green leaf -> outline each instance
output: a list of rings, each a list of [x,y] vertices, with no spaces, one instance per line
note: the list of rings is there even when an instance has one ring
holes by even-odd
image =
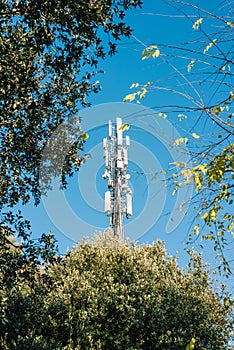
[[[186,350],[193,350],[195,345],[196,340],[194,339],[196,338],[192,338],[190,342],[186,347]]]

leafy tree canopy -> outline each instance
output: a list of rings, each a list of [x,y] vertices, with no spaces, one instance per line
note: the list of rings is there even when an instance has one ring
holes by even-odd
[[[131,28],[125,23],[125,12],[142,4],[142,0],[124,0],[120,1],[86,0],[73,1],[69,0],[21,1],[10,1],[0,0],[1,11],[0,30],[1,61],[0,76],[0,126],[1,130],[0,141],[1,162],[0,167],[0,208],[4,205],[12,206],[21,200],[25,204],[32,195],[38,204],[40,198],[40,193],[38,185],[39,167],[43,148],[54,130],[69,116],[77,112],[78,107],[87,105],[87,96],[92,92],[96,93],[100,89],[99,82],[93,78],[100,59],[104,59],[106,54],[113,55],[116,51],[116,42],[123,37],[130,37]],[[64,174],[71,175],[74,169],[78,170],[85,157],[77,153],[83,149],[84,138],[77,138],[82,133],[80,125],[75,125],[77,137],[64,163]],[[56,154],[47,165],[56,175]]]
[[[16,324],[20,324],[18,331],[22,336],[21,330],[25,330],[25,325],[31,322],[32,312],[28,318],[23,318],[23,310],[34,309],[36,296],[35,282],[40,277],[41,265],[51,262],[55,259],[56,250],[53,234],[43,234],[39,240],[32,240],[30,223],[22,218],[22,214],[7,210],[19,202],[26,204],[32,197],[38,205],[42,191],[47,191],[52,175],[60,175],[63,169],[62,180],[66,186],[66,175],[71,176],[86,159],[82,152],[87,135],[82,132],[80,122],[70,117],[80,108],[88,105],[87,98],[89,94],[98,92],[100,88],[99,82],[94,77],[98,70],[98,61],[104,59],[106,55],[115,55],[117,42],[124,37],[130,37],[131,29],[125,22],[125,11],[141,6],[142,0],[105,1],[101,0],[60,1],[55,0],[35,1],[0,0],[0,45],[1,49],[0,84],[0,236],[0,282],[1,286],[0,297],[0,325],[2,346],[9,349],[4,342],[5,336],[11,336]],[[68,120],[68,127],[60,130],[60,142],[50,148],[50,153],[43,152],[54,131],[64,122]],[[8,304],[12,302],[18,308],[19,314],[14,308],[7,313]],[[28,290],[33,290],[33,297],[23,298]],[[67,151],[65,159],[60,159],[65,147]],[[69,132],[75,137],[69,144]],[[40,173],[40,165],[43,160],[43,173]],[[9,312],[16,317],[9,321]],[[43,179],[43,185],[39,186],[39,178]],[[27,349],[24,343],[21,349]]]
[[[159,241],[151,246],[137,246],[129,244],[119,245],[115,240],[112,246],[101,245],[100,238],[93,243],[83,243],[69,252],[61,261],[50,266],[47,275],[50,282],[41,291],[37,282],[37,290],[42,292],[37,297],[37,310],[33,309],[39,317],[39,321],[32,317],[33,321],[27,327],[27,332],[19,337],[21,324],[19,319],[10,312],[12,307],[16,312],[19,301],[19,295],[10,304],[8,312],[9,322],[14,318],[18,320],[13,333],[9,334],[7,340],[8,344],[24,344],[24,349],[30,348],[30,344],[37,341],[39,345],[45,344],[50,349],[156,349],[164,350],[169,349],[184,350],[195,345],[194,349],[213,350],[230,349],[228,345],[231,329],[231,300],[222,288],[221,295],[214,291],[208,270],[200,256],[190,252],[191,258],[186,272],[178,267],[176,259],[167,255],[163,243]],[[30,316],[27,308],[21,316],[24,321]],[[32,297],[29,290],[26,294],[29,303]]]

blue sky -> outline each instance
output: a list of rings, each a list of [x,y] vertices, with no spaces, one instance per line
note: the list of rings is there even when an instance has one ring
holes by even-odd
[[[164,45],[177,45],[199,37],[198,33],[192,28],[193,23],[200,17],[199,11],[191,11],[191,18],[184,19],[182,15],[164,1],[145,0],[143,10],[131,11],[127,16],[127,21],[134,30],[132,37],[121,42],[116,55],[101,62],[100,68],[106,72],[97,76],[102,86],[101,92],[89,98],[93,106],[86,110],[81,110],[78,116],[82,121],[83,130],[89,132],[89,138],[86,144],[85,152],[90,153],[91,157],[87,162],[72,179],[67,190],[60,193],[55,188],[36,209],[29,204],[23,208],[24,215],[31,221],[34,236],[39,237],[42,232],[53,231],[58,241],[59,249],[62,254],[78,240],[85,236],[91,236],[95,231],[102,230],[109,225],[109,220],[104,213],[104,193],[107,188],[107,184],[102,178],[104,163],[102,152],[102,139],[107,136],[108,131],[107,124],[109,118],[114,122],[116,117],[122,117],[124,122],[128,122],[131,126],[127,133],[130,137],[132,142],[129,152],[129,172],[131,176],[130,185],[133,191],[133,216],[127,223],[125,220],[127,235],[132,239],[137,239],[141,243],[151,242],[159,238],[165,240],[167,249],[172,254],[179,250],[179,258],[183,264],[187,257],[184,251],[184,243],[195,213],[191,205],[187,208],[188,214],[184,215],[185,209],[178,211],[178,195],[172,196],[172,188],[167,187],[163,171],[171,167],[171,163],[176,160],[190,160],[186,156],[174,150],[172,146],[175,139],[186,135],[185,129],[205,136],[208,141],[210,124],[198,123],[194,130],[194,121],[192,117],[181,124],[170,119],[171,107],[162,107],[183,104],[183,100],[175,94],[169,94],[165,91],[156,91],[146,96],[141,105],[133,104],[123,104],[123,98],[132,91],[129,87],[134,83],[138,82],[143,84],[152,81],[165,86],[176,87],[179,82],[174,78],[175,73],[170,64],[176,64],[181,69],[186,71],[190,58],[183,60],[173,58],[177,53],[175,49],[171,49],[171,63],[167,64],[164,52],[169,51]],[[158,45],[162,56],[157,59],[141,60],[142,51],[149,45]],[[187,200],[191,197],[191,190],[188,186],[180,196],[180,201]],[[214,8],[221,2],[217,1],[204,5],[204,1],[193,1],[194,4]],[[213,259],[213,254],[209,247],[204,251],[205,259]],[[168,113],[168,119],[157,117],[160,111]]]

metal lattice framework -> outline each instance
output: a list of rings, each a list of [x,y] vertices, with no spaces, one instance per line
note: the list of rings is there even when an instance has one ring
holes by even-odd
[[[116,118],[116,123],[114,126],[110,120],[109,123],[109,137],[103,139],[104,156],[106,164],[105,171],[103,175],[103,178],[108,180],[108,191],[105,192],[105,212],[110,218],[110,225],[113,229],[115,237],[122,241],[124,240],[123,215],[126,215],[127,218],[132,215],[132,192],[128,184],[128,180],[130,179],[130,175],[126,173],[128,164],[128,150],[130,146],[130,140],[129,136],[123,137],[123,133],[124,127],[121,118]]]

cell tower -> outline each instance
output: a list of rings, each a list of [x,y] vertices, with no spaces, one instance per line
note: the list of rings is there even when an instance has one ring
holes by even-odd
[[[116,118],[116,124],[113,126],[111,121],[109,121],[109,137],[103,139],[104,156],[106,164],[105,171],[103,175],[103,178],[108,180],[108,191],[105,192],[105,212],[110,218],[110,226],[113,228],[114,236],[123,242],[124,238],[123,219],[124,214],[128,219],[132,214],[132,192],[128,185],[128,180],[130,179],[130,175],[126,173],[128,162],[128,149],[130,146],[130,140],[129,136],[123,137],[123,127],[121,118]]]

